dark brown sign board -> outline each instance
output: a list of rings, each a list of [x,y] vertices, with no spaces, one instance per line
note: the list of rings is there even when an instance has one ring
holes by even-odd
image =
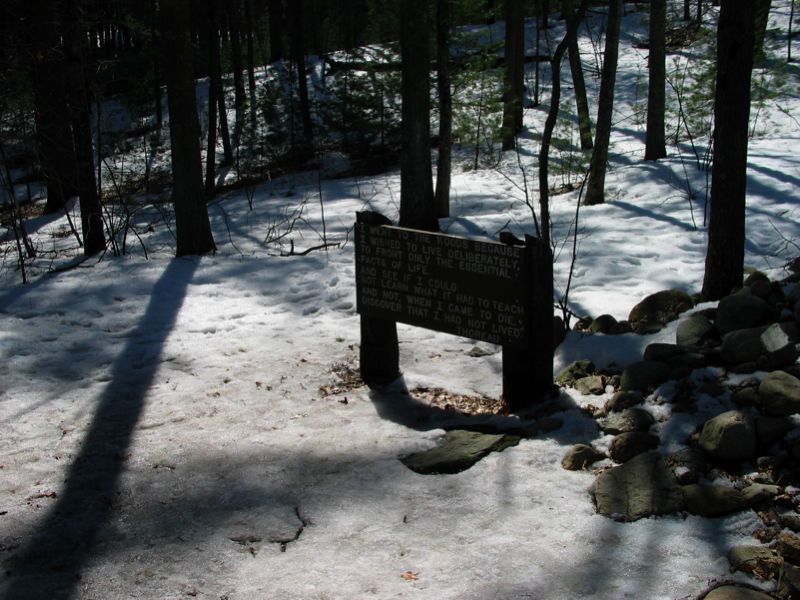
[[[385,225],[377,226],[357,222],[355,235],[357,310],[362,315],[391,320],[510,347],[526,348],[530,339],[530,327],[527,303],[530,270],[525,246],[515,246]]]
[[[523,409],[549,395],[553,388],[553,309],[552,252],[541,240],[527,235],[522,245],[511,245],[396,227],[384,216],[375,212],[359,212],[355,229],[357,309],[361,316],[360,370],[363,381],[371,387],[383,387],[400,377],[399,352],[396,321],[502,345],[502,376],[503,398],[511,410]]]

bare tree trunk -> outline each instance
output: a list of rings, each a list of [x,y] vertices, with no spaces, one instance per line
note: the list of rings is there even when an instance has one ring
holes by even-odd
[[[194,74],[192,68],[192,44],[186,25],[189,20],[189,0],[160,0],[164,56],[171,57],[167,64],[167,85],[170,128],[173,186],[173,201],[175,208],[177,256],[200,254],[215,250],[215,245],[210,227],[203,185],[200,145],[200,132],[197,111]]]
[[[83,52],[83,32],[81,26],[79,0],[62,0],[63,31],[62,36],[66,60],[66,76],[77,167],[77,181],[81,213],[81,218],[84,252],[85,256],[91,256],[105,249],[105,238],[100,200],[96,183],[93,159],[92,133],[89,106],[89,99],[86,87]]]
[[[33,91],[37,149],[47,188],[47,201],[44,212],[50,213],[60,211],[70,197],[77,195],[76,159],[72,142],[72,133],[69,120],[64,118],[68,111],[65,101],[66,95],[63,58],[61,51],[55,0],[31,0],[24,4],[26,20],[27,65]]]
[[[667,156],[665,138],[665,56],[666,0],[650,0],[649,50],[648,65],[649,74],[645,160],[657,160]]]
[[[769,13],[771,9],[771,0],[755,0],[755,18],[754,41],[754,54],[756,63],[763,61],[765,58],[764,45],[764,41],[769,18]]]
[[[502,141],[502,150],[514,149],[516,145],[516,136],[522,130],[523,120],[524,62],[524,19],[522,5],[522,0],[505,0],[505,23],[506,27],[505,42],[505,60],[504,83]]]
[[[439,147],[435,196],[435,200],[438,218],[449,216],[449,202],[451,178],[452,146],[452,102],[450,72],[449,68],[450,28],[450,0],[437,0],[437,85],[439,104]]]
[[[303,152],[307,151],[313,143],[313,131],[308,90],[305,55],[306,51],[306,43],[304,31],[304,21],[305,17],[302,0],[294,0],[290,10],[292,26],[292,37],[291,42],[292,58],[296,66],[298,85],[298,94],[299,98],[303,131]]]
[[[609,7],[604,58],[598,104],[598,114],[595,135],[595,141],[587,184],[586,205],[602,204],[605,200],[604,190],[610,141],[618,51],[621,18],[623,6],[622,0],[610,0]]]
[[[270,54],[270,61],[274,62],[283,58],[283,43],[282,34],[284,26],[283,4],[282,0],[268,0],[269,32]]]
[[[430,146],[430,98],[428,32],[428,0],[403,0],[401,7],[401,50],[402,72],[401,90],[402,100],[402,128],[400,226],[431,231],[439,230],[434,203]]]
[[[588,150],[593,148],[591,121],[584,77],[580,56],[577,34],[569,37],[568,55],[575,96],[581,146],[581,150]],[[562,13],[568,21],[574,16],[574,0],[562,0]]]
[[[210,198],[214,195],[216,187],[216,152],[217,130],[217,107],[220,90],[220,56],[218,31],[217,0],[207,0],[206,33],[208,40],[208,61],[209,83],[207,114],[208,127],[207,134],[205,184],[206,195]]]
[[[232,65],[234,85],[234,105],[235,113],[234,146],[238,146],[244,120],[244,110],[246,102],[243,74],[243,66],[241,42],[241,24],[239,0],[225,0],[225,4],[228,20],[230,40],[231,61]]]
[[[710,203],[711,210],[702,294],[708,300],[720,299],[742,284],[744,263],[746,182],[751,76],[754,52],[754,3],[737,0],[722,0],[717,33],[717,80],[714,109],[714,152]]]

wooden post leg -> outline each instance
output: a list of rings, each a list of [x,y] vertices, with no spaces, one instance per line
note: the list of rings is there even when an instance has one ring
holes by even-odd
[[[526,245],[531,266],[527,288],[528,298],[528,314],[529,322],[527,347],[523,349],[503,347],[502,367],[503,371],[503,398],[511,412],[521,410],[545,399],[550,395],[553,387],[553,301],[552,258],[550,250],[541,240],[526,235]]]
[[[399,350],[396,323],[392,321],[361,316],[360,322],[361,334],[360,357],[360,368],[362,380],[371,388],[377,388],[385,386],[399,377]]]

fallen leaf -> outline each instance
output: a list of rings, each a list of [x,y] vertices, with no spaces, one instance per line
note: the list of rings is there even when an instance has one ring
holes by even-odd
[[[419,579],[418,575],[420,574],[410,571],[406,571],[400,576],[406,581],[415,581]]]

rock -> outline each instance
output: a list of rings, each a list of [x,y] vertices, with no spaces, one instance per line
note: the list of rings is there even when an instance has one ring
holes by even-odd
[[[773,371],[765,376],[758,387],[758,398],[766,414],[774,416],[788,416],[800,411],[800,379],[793,376],[783,371]]]
[[[756,426],[757,438],[759,446],[763,448],[768,448],[781,441],[790,430],[794,428],[794,424],[788,418],[774,417],[758,417],[755,421]]]
[[[764,300],[768,301],[772,294],[772,286],[767,278],[757,280],[746,286],[750,288],[751,295],[756,296]]]
[[[760,337],[761,347],[769,362],[769,366],[774,369],[793,364],[797,359],[799,354],[795,344],[797,338],[796,331],[791,331],[792,327],[788,324],[781,324],[775,323],[764,330]]]
[[[745,500],[748,506],[753,506],[759,503],[772,498],[780,494],[781,489],[780,486],[757,483],[753,483],[741,490],[741,493]]]
[[[697,346],[703,343],[705,340],[714,335],[714,327],[710,320],[704,315],[700,314],[693,314],[682,320],[679,324],[676,331],[676,344],[684,346]]]
[[[618,520],[633,521],[645,517],[676,512],[682,509],[684,505],[683,496],[674,475],[658,453],[650,452],[637,456],[620,466],[605,471],[598,476],[591,489],[599,514]]]
[[[740,329],[729,332],[723,336],[722,343],[720,350],[722,360],[728,364],[739,365],[745,363],[754,362],[761,356],[762,352],[761,335],[764,329],[761,326],[756,328]]]
[[[691,484],[680,487],[683,493],[686,509],[690,514],[707,517],[716,517],[731,514],[748,508],[748,503],[742,493],[734,488],[720,485],[706,484]]]
[[[780,573],[783,561],[776,551],[766,546],[751,546],[736,546],[730,549],[728,557],[732,569],[757,576],[762,579],[775,579]],[[759,598],[763,596],[732,596],[731,598]],[[755,593],[752,589],[748,591]]]
[[[590,375],[576,380],[574,383],[574,388],[584,395],[602,395],[605,391],[605,382],[603,377],[599,375]]]
[[[567,470],[580,470],[585,469],[592,464],[606,458],[605,454],[591,446],[587,444],[577,444],[569,450],[562,460],[562,467]]]
[[[636,431],[647,431],[654,424],[655,420],[653,416],[647,411],[641,408],[632,408],[619,412],[615,412],[598,422],[600,429],[605,433],[615,435]]]
[[[595,370],[595,365],[589,360],[577,360],[561,371],[556,377],[556,383],[566,386],[573,385],[576,380],[594,374]]]
[[[768,276],[764,273],[760,271],[754,269],[748,273],[744,279],[743,286],[747,287],[751,287],[757,282],[766,282],[768,285],[770,282]]]
[[[449,474],[461,472],[469,468],[491,452],[500,451],[515,445],[520,441],[520,437],[506,434],[488,434],[463,430],[452,430],[447,432],[437,447],[401,458],[402,462],[410,469],[420,474]]]
[[[752,418],[743,412],[734,410],[723,413],[710,419],[704,424],[699,440],[699,445],[706,453],[715,458],[726,461],[740,461],[754,458],[756,453],[756,428]]]
[[[742,407],[753,406],[758,403],[758,393],[756,388],[748,386],[749,387],[744,387],[737,390],[733,393],[732,398],[733,402],[738,406]]]
[[[780,579],[780,586],[778,592],[782,598],[790,598],[792,599],[800,597],[800,568],[791,564],[784,563]]]
[[[800,563],[800,538],[792,533],[784,532],[778,535],[776,547],[777,550],[786,561],[796,564]]]
[[[590,332],[597,333],[610,334],[614,333],[618,323],[616,319],[611,314],[604,314],[593,319],[588,328]]]
[[[604,408],[605,408],[606,413],[618,412],[642,403],[644,400],[644,395],[638,391],[628,391],[622,390],[615,393],[606,403]]]
[[[772,600],[772,596],[762,592],[749,588],[733,585],[724,585],[716,588],[704,596],[704,600]]]
[[[659,438],[652,434],[642,431],[632,431],[618,434],[612,442],[609,451],[610,457],[616,462],[621,463],[625,463],[633,458],[646,452],[657,448],[659,444]]]
[[[482,357],[489,356],[497,353],[495,352],[497,351],[484,348],[478,346],[474,346],[467,352],[468,356],[477,358]]]
[[[715,328],[722,336],[734,330],[750,328],[762,324],[769,314],[770,308],[767,302],[760,298],[750,295],[734,295],[723,298],[719,303],[716,315]]]
[[[685,448],[665,456],[666,463],[672,468],[679,483],[683,485],[696,482],[708,469],[706,458],[700,451],[692,448]]]
[[[692,369],[706,366],[706,357],[701,353],[690,347],[676,345],[678,344],[654,343],[647,346],[643,355],[644,360],[660,361],[665,363],[672,367],[686,366]]]
[[[636,305],[630,312],[628,319],[631,323],[642,322],[662,325],[675,319],[681,313],[694,306],[694,302],[688,294],[680,290],[664,290],[648,296]]]
[[[789,513],[780,516],[780,522],[781,526],[790,530],[796,533],[800,532],[800,515],[793,513]]]
[[[622,390],[636,390],[645,391],[662,383],[668,379],[671,373],[671,369],[667,364],[657,361],[645,361],[647,360],[634,363],[625,368],[622,374],[620,384]]]

